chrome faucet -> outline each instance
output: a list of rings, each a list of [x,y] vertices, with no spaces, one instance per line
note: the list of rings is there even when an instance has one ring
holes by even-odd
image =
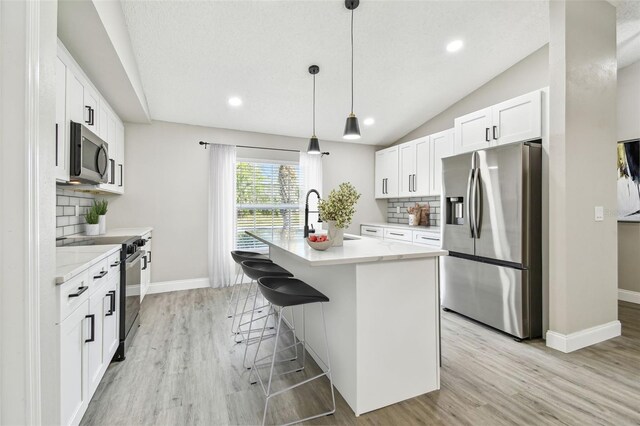
[[[309,225],[309,213],[319,213],[318,211],[314,211],[310,212],[309,209],[309,197],[311,193],[315,193],[319,201],[321,199],[320,195],[318,191],[314,189],[310,189],[306,194],[305,205],[305,213],[304,234],[304,238],[308,237],[310,232]],[[322,222],[321,218],[318,215],[318,222]],[[313,224],[311,228],[313,230]]]

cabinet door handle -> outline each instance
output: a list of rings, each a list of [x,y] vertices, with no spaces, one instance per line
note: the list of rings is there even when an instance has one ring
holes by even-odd
[[[144,260],[144,264],[142,268],[142,270],[146,270],[148,265],[148,261],[146,256],[144,256],[143,259]]]
[[[486,142],[489,142],[490,141],[489,132],[490,128],[487,127],[485,130],[485,138]]]
[[[123,186],[123,165],[121,164],[119,164],[120,174],[120,182],[118,186],[121,187]]]
[[[109,311],[104,315],[107,316],[112,316],[115,311],[115,292],[116,291],[112,290],[107,293],[110,299],[110,306]]]
[[[414,174],[413,175],[413,188],[414,192],[417,192],[417,181],[416,176],[418,175]]]
[[[151,261],[152,256],[151,251],[148,251],[148,264],[152,263],[152,259]]]
[[[85,121],[86,124],[91,125],[92,125],[92,118],[91,107],[86,105],[85,108],[87,110],[88,114],[88,119],[86,120]]]
[[[496,140],[498,139],[497,134],[497,126],[494,125],[493,128],[493,139]]]
[[[88,290],[88,286],[80,286],[82,287],[78,287],[78,291],[76,293],[70,294],[68,296],[69,298],[73,298],[78,297],[87,290]]]
[[[89,318],[91,321],[91,331],[90,338],[86,339],[85,338],[85,343],[89,342],[93,342],[95,339],[95,314],[88,314],[90,315],[86,315],[85,318]]]
[[[115,160],[111,159],[109,159],[110,165],[110,177],[109,184],[115,184]]]
[[[102,278],[106,275],[108,274],[108,270],[103,270],[98,274],[93,277],[94,279],[94,280]]]
[[[58,166],[58,153],[59,147],[58,128],[58,123],[56,123],[55,126],[55,166]]]
[[[90,108],[90,125],[94,125],[95,112],[94,108]]]

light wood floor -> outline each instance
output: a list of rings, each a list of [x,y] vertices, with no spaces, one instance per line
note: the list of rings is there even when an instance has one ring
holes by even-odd
[[[563,354],[547,348],[542,341],[517,343],[507,336],[492,331],[452,313],[443,313],[442,329],[443,343],[442,387],[440,391],[418,397],[356,418],[337,392],[337,411],[335,415],[315,420],[311,424],[377,425],[424,424],[447,425],[557,424],[578,425],[601,424],[615,425],[640,424],[640,306],[620,301],[619,310],[623,328],[621,337],[569,354]],[[83,419],[82,425],[198,425],[257,424],[261,423],[264,400],[259,386],[250,386],[247,381],[248,372],[242,368],[242,345],[233,345],[224,311],[226,290],[201,289],[147,296],[143,302],[142,325],[126,360],[110,366]],[[276,398],[267,418],[268,423],[280,423],[319,412],[329,405],[328,381],[316,381],[315,385],[305,386]],[[288,375],[296,379],[318,373],[318,367],[312,364],[302,373]],[[289,379],[281,379],[276,384],[282,387]]]

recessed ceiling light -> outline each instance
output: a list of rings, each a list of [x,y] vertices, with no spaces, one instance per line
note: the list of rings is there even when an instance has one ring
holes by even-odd
[[[242,105],[242,100],[238,97],[232,97],[228,99],[228,101],[229,105],[233,106],[235,106],[233,107]]]
[[[375,122],[374,118],[368,117],[370,118],[367,118],[363,121],[365,125],[369,126],[374,124]]]
[[[464,44],[462,40],[455,40],[446,45],[446,50],[449,52],[456,52],[460,50],[463,46]]]

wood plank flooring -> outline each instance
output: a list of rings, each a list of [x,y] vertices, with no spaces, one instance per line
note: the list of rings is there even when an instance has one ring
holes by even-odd
[[[443,359],[440,390],[356,418],[344,400],[336,393],[337,411],[335,415],[314,420],[308,424],[371,425],[544,425],[549,424],[580,425],[640,425],[640,306],[620,301],[619,316],[623,326],[621,337],[569,354],[563,354],[546,347],[543,341],[520,343],[452,313],[442,313]],[[83,425],[245,425],[261,424],[264,400],[260,386],[247,384],[248,371],[241,367],[244,346],[233,344],[225,314],[227,290],[199,289],[146,296],[142,309],[142,325],[125,361],[111,364],[82,421]],[[267,418],[268,424],[281,423],[327,410],[330,399],[328,381],[321,379],[273,399]],[[319,373],[318,367],[311,361],[304,372],[283,376],[274,383],[277,387]]]

